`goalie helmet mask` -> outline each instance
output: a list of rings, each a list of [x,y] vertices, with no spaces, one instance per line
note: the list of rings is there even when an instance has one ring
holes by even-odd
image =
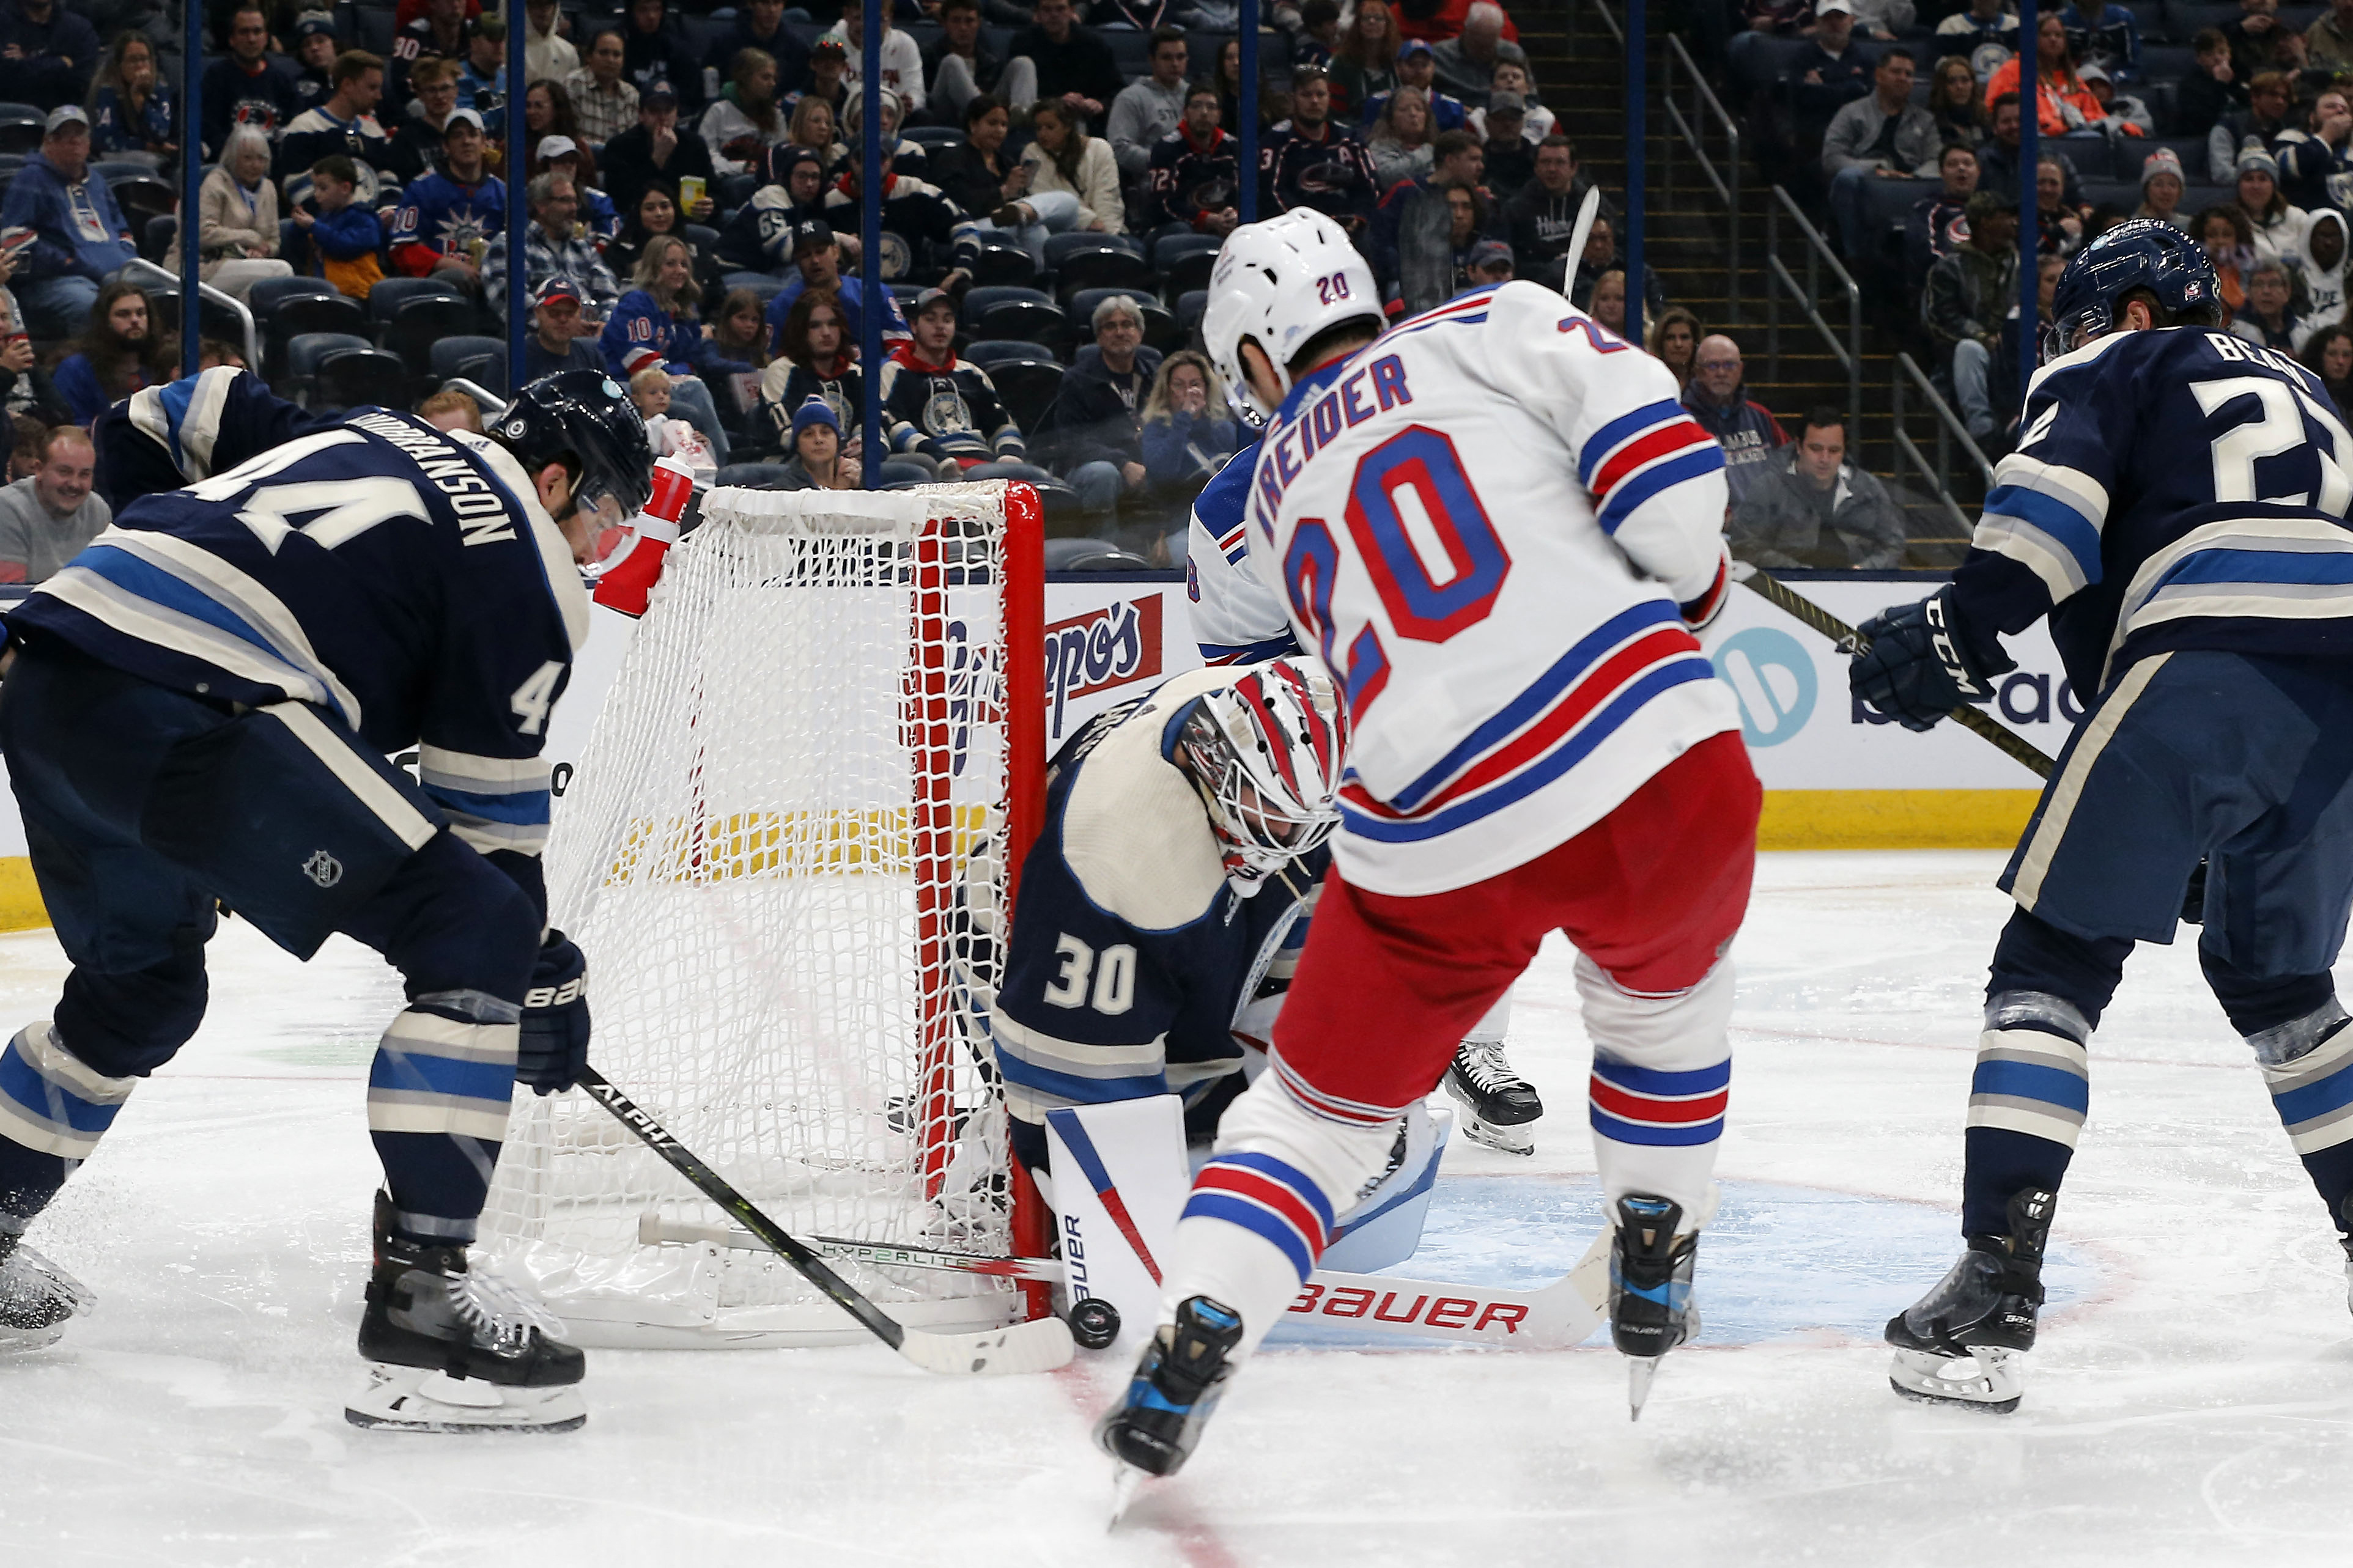
[[[643,421],[620,384],[603,371],[572,369],[544,376],[523,386],[505,410],[489,426],[488,434],[509,450],[532,474],[569,454],[582,470],[571,500],[575,508],[593,509],[601,496],[615,500],[619,518],[632,518],[644,510],[650,494],[653,456]]]
[[[2107,231],[2071,258],[2054,288],[2052,318],[2043,337],[2041,358],[2044,364],[2115,329],[2124,294],[2137,288],[2148,289],[2160,308],[2178,324],[2221,324],[2219,279],[2203,246],[2161,219],[2134,219]]]
[[[1244,897],[1255,895],[1267,878],[1325,842],[1340,820],[1335,799],[1344,762],[1346,720],[1333,681],[1320,667],[1278,658],[1250,668],[1228,686],[1206,693],[1191,704],[1179,722],[1175,750],[1208,811],[1229,883]]]

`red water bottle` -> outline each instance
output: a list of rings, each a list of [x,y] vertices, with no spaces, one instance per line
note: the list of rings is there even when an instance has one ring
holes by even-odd
[[[650,496],[645,509],[631,521],[625,542],[607,559],[596,582],[595,601],[634,618],[644,615],[651,590],[659,579],[666,552],[680,536],[680,523],[694,489],[693,470],[679,458],[664,457],[654,461]]]

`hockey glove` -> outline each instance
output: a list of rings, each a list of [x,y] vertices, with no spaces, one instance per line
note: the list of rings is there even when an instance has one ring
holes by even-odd
[[[1704,630],[1719,616],[1728,598],[1733,581],[1731,574],[1732,564],[1728,545],[1720,546],[1719,558],[1713,576],[1706,589],[1693,600],[1678,605],[1681,617],[1688,628],[1694,632]]]
[[[586,1064],[591,1028],[586,995],[586,960],[580,949],[559,931],[550,930],[540,952],[520,1022],[516,1079],[543,1096],[572,1088]]]
[[[1964,702],[1991,696],[1990,678],[2016,668],[2015,661],[1995,650],[2001,663],[1982,668],[1968,647],[1955,614],[1951,586],[1926,600],[1910,605],[1893,607],[1857,628],[1870,643],[1869,650],[1856,657],[1850,669],[1850,686],[1854,697],[1915,731],[1926,731]]]

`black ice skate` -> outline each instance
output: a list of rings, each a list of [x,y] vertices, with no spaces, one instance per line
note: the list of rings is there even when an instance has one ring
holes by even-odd
[[[95,1300],[76,1279],[10,1233],[0,1233],[0,1354],[44,1349],[62,1337],[67,1322],[77,1314],[88,1312]]]
[[[1094,1435],[1098,1446],[1133,1470],[1155,1477],[1174,1476],[1189,1457],[1232,1369],[1229,1358],[1244,1332],[1240,1314],[1206,1297],[1193,1296],[1178,1305],[1174,1324],[1160,1326],[1145,1347],[1134,1377],[1119,1403],[1098,1422]],[[1134,1479],[1124,1470],[1121,1478],[1123,1489]]]
[[[354,1426],[426,1432],[565,1431],[583,1426],[586,1413],[576,1386],[585,1375],[585,1356],[563,1339],[564,1324],[525,1292],[491,1275],[470,1270],[463,1246],[425,1246],[391,1236],[385,1221],[389,1204],[379,1195],[375,1258],[358,1338],[359,1352],[371,1363],[369,1387],[347,1405],[346,1417]]]
[[[1500,1041],[1467,1040],[1461,1044],[1442,1081],[1447,1093],[1467,1112],[1462,1131],[1472,1142],[1508,1153],[1532,1154],[1535,1147],[1531,1125],[1543,1115],[1543,1106],[1536,1090],[1511,1068]]]
[[[1661,1361],[1670,1350],[1698,1334],[1701,1319],[1692,1298],[1697,1233],[1676,1234],[1683,1217],[1680,1206],[1668,1199],[1631,1193],[1618,1199],[1618,1222],[1611,1250],[1609,1301],[1613,1343],[1629,1360],[1630,1418],[1638,1421]]]
[[[2016,1409],[2023,1392],[2021,1355],[2034,1344],[2038,1310],[2045,1296],[2039,1276],[2056,1197],[2049,1191],[2031,1188],[2013,1196],[2008,1205],[2008,1235],[1968,1237],[1968,1249],[1928,1295],[1887,1323],[1884,1338],[1896,1349],[1889,1378],[1895,1392],[1909,1398],[2006,1413]]]

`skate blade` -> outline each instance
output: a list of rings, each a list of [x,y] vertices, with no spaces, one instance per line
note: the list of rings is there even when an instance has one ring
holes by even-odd
[[[1463,1135],[1474,1143],[1504,1153],[1524,1156],[1532,1156],[1535,1148],[1534,1135],[1527,1125],[1507,1126],[1486,1121],[1466,1110],[1460,1124]]]
[[[1651,1392],[1651,1386],[1663,1357],[1628,1357],[1630,1421],[1638,1422]]]
[[[1111,1509],[1106,1527],[1106,1534],[1115,1531],[1145,1478],[1145,1472],[1124,1462],[1115,1463]]]
[[[0,1357],[36,1352],[54,1345],[64,1337],[67,1321],[62,1320],[56,1323],[35,1328],[13,1328],[0,1325]]]
[[[1965,1357],[1946,1357],[1925,1352],[1896,1349],[1889,1373],[1890,1386],[1902,1396],[1924,1403],[1978,1410],[1991,1414],[2006,1414],[2017,1409],[2022,1395],[2021,1352],[1984,1347]]]
[[[575,1430],[585,1425],[587,1414],[576,1384],[541,1388],[501,1387],[478,1379],[455,1379],[441,1372],[377,1363],[371,1365],[367,1388],[345,1406],[346,1421],[363,1428],[441,1434],[507,1432],[546,1433]]]

